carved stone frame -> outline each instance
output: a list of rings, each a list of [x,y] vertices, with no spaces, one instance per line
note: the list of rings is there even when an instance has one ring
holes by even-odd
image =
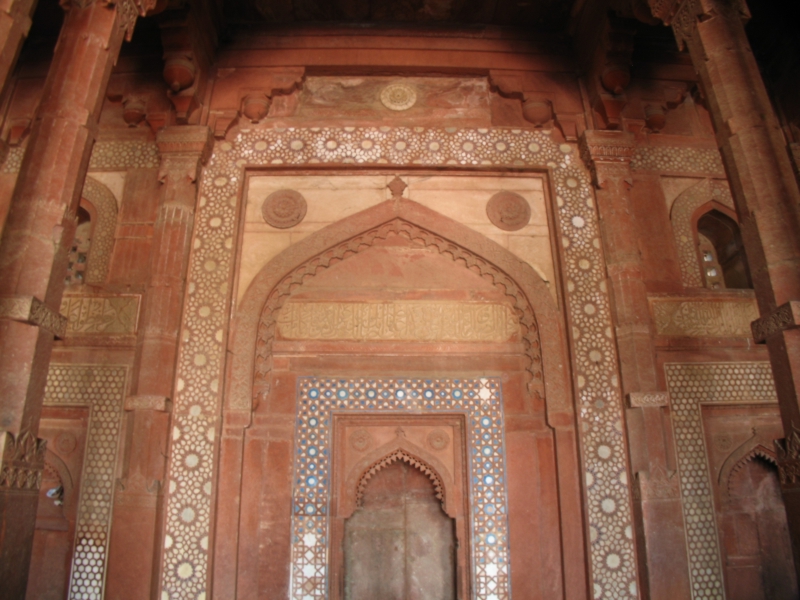
[[[405,427],[412,425],[416,426],[435,425],[445,422],[455,425],[454,430],[458,431],[458,437],[450,442],[458,449],[455,473],[461,473],[462,477],[456,477],[433,455],[425,449],[400,437],[371,451],[350,469],[346,469],[341,456],[334,456],[331,490],[335,490],[331,503],[331,570],[330,594],[332,600],[341,600],[343,555],[341,546],[344,535],[344,522],[356,510],[356,497],[359,485],[370,465],[398,451],[403,451],[418,459],[432,469],[443,488],[442,508],[447,515],[455,521],[457,545],[456,565],[459,570],[457,576],[459,597],[468,597],[470,576],[468,555],[469,549],[468,496],[467,469],[463,466],[467,464],[465,429],[466,425],[464,415],[438,415],[434,414],[418,415],[381,415],[337,414],[333,417],[334,446],[343,447],[343,424],[374,425],[396,424]]]
[[[237,380],[226,361],[228,351],[235,354],[237,342],[226,344],[230,320],[231,288],[245,168],[352,167],[457,169],[463,172],[491,169],[547,172],[552,189],[553,209],[566,313],[551,320],[537,314],[543,346],[545,326],[561,327],[568,318],[574,402],[570,402],[565,346],[560,345],[556,353],[543,353],[548,422],[553,430],[558,491],[563,507],[560,538],[570,560],[562,563],[558,586],[570,587],[570,595],[585,594],[584,552],[588,553],[589,580],[595,594],[635,598],[639,589],[633,533],[630,475],[618,363],[597,213],[589,174],[578,158],[575,145],[556,143],[546,132],[516,129],[462,129],[391,127],[256,128],[240,130],[232,140],[218,142],[201,181],[184,311],[183,333],[178,356],[165,512],[165,548],[162,559],[160,593],[193,599],[210,592],[212,523],[217,520],[217,534],[237,526],[216,519],[214,502],[217,467],[221,483],[228,485],[229,474],[241,469],[241,457],[235,459],[235,443],[250,420],[250,386]],[[247,396],[236,393],[240,409],[225,409],[225,429],[221,422],[222,392],[231,383]],[[231,589],[227,552],[216,544],[221,589]],[[232,456],[216,461],[220,432],[230,437]],[[328,228],[296,245],[316,243],[324,250]],[[509,266],[524,266],[511,253],[504,253]],[[199,460],[190,470],[184,465],[189,453]],[[579,436],[582,467],[575,462]],[[548,359],[557,377],[548,377]],[[262,305],[255,301],[254,323]],[[183,519],[190,507],[195,518]],[[278,270],[275,275],[282,278],[288,270]],[[574,404],[580,421],[576,430]],[[589,543],[589,530],[596,541]]]

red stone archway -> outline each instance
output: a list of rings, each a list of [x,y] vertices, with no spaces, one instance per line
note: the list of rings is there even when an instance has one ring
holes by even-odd
[[[330,225],[284,251],[265,266],[251,283],[235,314],[229,346],[220,459],[214,579],[214,597],[285,593],[280,581],[288,581],[289,531],[275,525],[276,513],[291,506],[291,411],[286,412],[295,392],[280,378],[273,380],[272,348],[273,316],[287,297],[322,269],[353,256],[388,235],[402,235],[453,259],[454,268],[471,270],[508,296],[520,321],[525,352],[527,385],[518,391],[529,398],[522,403],[533,408],[514,426],[513,439],[509,441],[509,480],[514,479],[509,498],[517,522],[512,528],[512,549],[519,574],[512,573],[516,592],[524,597],[560,597],[564,594],[565,556],[586,556],[582,524],[577,444],[567,368],[563,319],[543,281],[529,265],[482,235],[410,200],[388,201]],[[269,542],[259,531],[259,514],[272,514]],[[270,555],[268,568],[262,556]]]

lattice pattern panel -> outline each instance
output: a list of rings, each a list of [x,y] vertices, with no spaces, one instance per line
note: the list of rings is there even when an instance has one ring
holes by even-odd
[[[90,410],[87,441],[78,511],[74,554],[72,562],[68,600],[95,600],[103,598],[112,513],[116,462],[119,437],[127,380],[127,365],[78,365],[50,364],[44,401],[46,405],[88,406]]]
[[[440,411],[465,413],[468,419],[472,565],[474,597],[478,600],[507,600],[511,598],[510,588],[503,408],[500,381],[493,378],[474,380],[362,379],[318,379],[300,378],[295,435],[295,452],[292,525],[293,533],[291,591],[292,600],[324,600],[328,595],[328,512],[330,496],[331,412],[419,412],[434,413]]]
[[[160,164],[160,157],[156,143],[145,141],[127,140],[129,141],[101,141],[95,143],[90,160],[89,171],[109,171],[126,170],[134,168],[158,168]],[[20,169],[26,146],[15,146],[10,149],[0,172],[5,173],[17,173]]]
[[[725,593],[711,479],[702,422],[701,405],[705,403],[729,404],[738,403],[776,403],[777,398],[769,362],[750,362],[746,363],[715,363],[669,364],[665,365],[675,437],[682,505],[687,541],[692,598],[696,600],[723,600]]]
[[[363,164],[413,167],[442,166],[469,169],[484,167],[549,168],[555,191],[563,260],[567,273],[566,297],[572,328],[573,369],[576,374],[583,464],[587,477],[586,495],[592,539],[590,554],[595,598],[626,598],[638,596],[622,400],[618,378],[618,365],[597,216],[589,176],[573,145],[555,143],[545,132],[532,130],[381,127],[242,129],[233,140],[217,143],[202,180],[196,218],[173,412],[174,433],[171,450],[161,599],[192,600],[206,596],[214,439],[221,403],[219,392],[233,268],[235,229],[245,166]]]
[[[640,147],[635,150],[631,164],[631,168],[635,170],[652,170],[664,173],[696,173],[724,175],[724,169],[719,151],[711,148],[700,148],[661,146],[651,146],[649,147]]]

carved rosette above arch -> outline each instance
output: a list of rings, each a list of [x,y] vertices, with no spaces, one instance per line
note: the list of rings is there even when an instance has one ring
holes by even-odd
[[[201,182],[178,359],[169,465],[161,591],[170,596],[194,597],[207,592],[209,557],[207,541],[211,532],[215,451],[220,428],[223,390],[227,390],[226,410],[248,414],[250,409],[255,348],[264,301],[276,286],[305,261],[292,262],[280,255],[271,262],[272,274],[252,283],[237,311],[234,343],[227,345],[236,239],[245,167],[363,166],[417,168],[548,170],[552,183],[555,219],[562,264],[566,316],[559,313],[541,280],[520,260],[482,236],[457,223],[444,223],[438,237],[446,246],[452,232],[472,241],[460,245],[475,256],[493,255],[492,263],[507,273],[527,270],[540,283],[524,290],[540,295],[534,304],[537,312],[548,411],[570,412],[567,358],[562,341],[562,323],[569,318],[570,356],[584,472],[587,524],[598,540],[588,547],[592,587],[599,596],[637,597],[638,590],[622,397],[618,377],[619,370],[597,213],[589,173],[578,158],[575,145],[557,143],[543,132],[517,129],[461,129],[390,127],[322,127],[311,129],[242,129],[233,139],[217,143]],[[314,257],[350,239],[334,224],[290,247]],[[393,205],[420,216],[423,210],[403,201],[380,204],[361,215],[367,225],[355,231],[371,231],[389,222],[403,223]],[[428,216],[405,220],[423,229]],[[189,470],[183,462],[189,452],[198,459]],[[193,508],[191,521],[181,518],[187,506]],[[239,319],[248,309],[252,317]]]

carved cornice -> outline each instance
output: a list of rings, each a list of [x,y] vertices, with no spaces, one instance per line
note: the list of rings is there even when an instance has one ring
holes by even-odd
[[[800,431],[793,423],[791,434],[782,440],[775,440],[775,445],[777,456],[777,462],[780,482],[783,487],[794,487],[800,484]]]
[[[628,394],[628,400],[629,404],[632,408],[643,407],[657,407],[668,406],[669,402],[669,394],[665,391],[657,391],[653,392],[633,392]]]
[[[0,298],[0,318],[10,319],[38,326],[52,333],[56,338],[63,339],[66,334],[68,319],[62,315],[53,311],[42,302],[33,296],[16,296]]]
[[[9,432],[0,432],[0,447],[2,451],[0,474],[0,490],[9,490],[38,492],[41,484],[46,446],[46,440],[41,440],[28,431],[24,431],[16,438]]]
[[[588,130],[580,137],[580,151],[582,159],[591,172],[594,184],[599,187],[602,180],[609,177],[630,178],[630,167],[635,148],[634,136],[628,132]]]
[[[780,306],[768,316],[757,319],[751,323],[751,327],[754,339],[758,343],[764,343],[771,336],[782,331],[797,328],[800,324],[800,301],[791,301]]]

